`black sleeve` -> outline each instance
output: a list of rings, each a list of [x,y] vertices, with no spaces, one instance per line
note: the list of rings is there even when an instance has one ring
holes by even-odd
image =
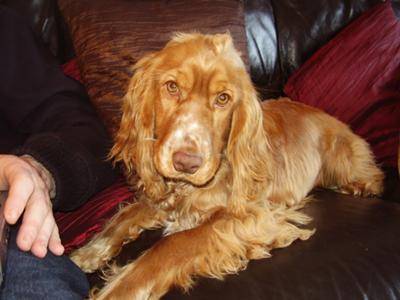
[[[84,203],[90,196],[112,183],[116,177],[116,173],[106,159],[111,142],[102,123],[98,119],[96,114],[89,102],[82,86],[77,82],[65,76],[55,61],[38,42],[28,25],[24,23],[23,19],[4,7],[0,6],[0,115],[19,132],[29,136],[24,144],[13,151],[16,155],[30,154],[47,168],[54,177],[56,185],[56,197],[53,203],[54,209],[64,211],[73,209]]]

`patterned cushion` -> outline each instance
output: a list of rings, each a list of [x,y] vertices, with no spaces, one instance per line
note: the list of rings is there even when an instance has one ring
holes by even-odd
[[[131,66],[147,52],[160,50],[170,38],[172,33],[179,31],[185,32],[196,31],[207,33],[218,33],[230,31],[237,47],[244,54],[246,62],[247,48],[244,26],[243,3],[239,0],[202,0],[186,1],[182,0],[162,1],[155,1],[141,0],[135,1],[113,0],[58,0],[59,6],[71,33],[83,81],[92,100],[110,132],[114,133],[119,124],[120,114],[119,110],[121,99],[124,95],[127,84],[132,74]]]

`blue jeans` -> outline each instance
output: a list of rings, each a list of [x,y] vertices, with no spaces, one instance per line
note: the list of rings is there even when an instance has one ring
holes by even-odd
[[[51,300],[66,299],[82,299],[88,296],[89,285],[85,274],[66,256],[56,256],[49,252],[44,259],[40,259],[27,252],[20,251],[17,247],[16,242],[16,236],[18,228],[14,226],[10,231],[5,278],[1,294],[1,299],[6,300],[23,300],[27,299],[38,300],[47,299]]]

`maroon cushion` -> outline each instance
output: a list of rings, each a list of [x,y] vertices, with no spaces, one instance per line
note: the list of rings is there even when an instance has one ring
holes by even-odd
[[[396,18],[392,9],[390,1],[378,5],[368,11],[348,26],[327,44],[318,51],[301,67],[290,77],[284,92],[292,99],[320,108],[348,124],[358,134],[365,138],[371,145],[378,162],[386,166],[397,167],[397,154],[399,142],[400,116],[400,22]]]
[[[82,83],[82,79],[77,61],[77,60],[78,59],[74,58],[72,59],[61,66],[62,68],[63,73],[67,76],[72,78]]]

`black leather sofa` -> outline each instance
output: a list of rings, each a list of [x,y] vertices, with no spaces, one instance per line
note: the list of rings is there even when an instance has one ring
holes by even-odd
[[[189,294],[183,294],[178,290],[172,290],[164,299],[332,299],[400,299],[400,203],[399,179],[397,170],[387,170],[386,191],[383,199],[360,198],[338,194],[330,191],[319,190],[314,192],[315,200],[305,209],[314,219],[311,225],[317,229],[316,234],[308,241],[295,243],[287,248],[273,251],[273,258],[250,262],[246,270],[237,275],[228,276],[224,281],[201,278]],[[251,76],[263,97],[269,98],[281,95],[283,86],[289,76],[320,47],[357,16],[380,1],[376,0],[322,0],[318,1],[304,0],[246,0],[244,3]],[[29,18],[37,32],[62,63],[74,55],[72,47],[55,2],[47,0],[0,0],[3,4],[14,7]],[[160,232],[144,233],[136,243],[127,244],[117,260],[121,262],[135,257],[159,238]],[[396,14],[400,16],[400,1],[393,1],[392,5]],[[93,284],[99,283],[99,279],[96,274],[89,277]],[[311,32],[319,32],[317,36]]]

